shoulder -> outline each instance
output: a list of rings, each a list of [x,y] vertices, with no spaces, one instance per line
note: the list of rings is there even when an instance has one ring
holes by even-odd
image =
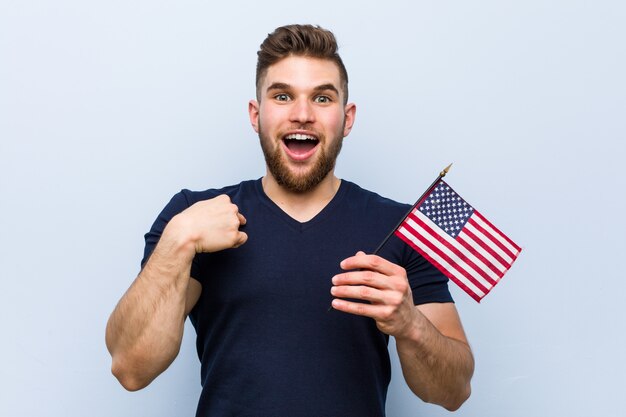
[[[248,181],[244,181],[235,185],[231,185],[220,188],[213,188],[200,191],[195,191],[187,189],[183,189],[174,195],[162,210],[157,219],[155,225],[161,224],[162,228],[173,217],[199,201],[211,199],[220,195],[226,194],[234,201],[238,200],[242,194],[250,194],[254,187],[255,179]]]
[[[211,199],[220,195],[228,195],[231,199],[236,200],[253,192],[255,188],[255,184],[261,180],[247,180],[234,185],[230,185],[220,188],[212,188],[199,191],[195,191],[187,189],[183,189],[172,198],[174,199],[183,200],[188,207],[200,201]]]
[[[200,201],[206,200],[225,194],[235,201],[243,194],[250,194],[254,188],[255,181],[251,180],[220,188],[207,189],[202,191],[193,191],[188,189],[184,189],[175,194],[165,206],[159,214],[152,225],[149,232],[144,235],[146,244],[144,251],[144,257],[142,261],[142,267],[159,240],[162,233],[166,226],[173,217],[182,212],[192,205]]]
[[[378,217],[387,217],[396,218],[406,213],[411,206],[383,196],[375,192],[365,189],[354,183],[346,180],[342,180],[347,189],[347,204],[357,207],[366,212]]]

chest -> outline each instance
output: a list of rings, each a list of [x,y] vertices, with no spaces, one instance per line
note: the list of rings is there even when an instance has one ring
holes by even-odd
[[[200,257],[200,261],[202,277],[198,277],[203,284],[203,295],[211,299],[212,303],[226,304],[233,303],[243,306],[249,306],[259,303],[265,304],[289,297],[307,305],[318,304],[329,305],[331,298],[329,293],[333,276],[341,272],[339,265],[342,260],[360,250],[369,250],[377,239],[367,239],[348,225],[337,227],[330,224],[320,224],[308,229],[296,230],[290,225],[276,222],[270,227],[264,226],[256,226],[252,217],[246,226],[248,241],[242,247]]]

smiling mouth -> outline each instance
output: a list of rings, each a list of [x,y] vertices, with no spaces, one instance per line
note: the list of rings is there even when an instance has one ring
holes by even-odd
[[[305,157],[314,150],[317,145],[318,145],[319,141],[316,137],[312,135],[302,134],[289,134],[284,137],[283,141],[289,153],[295,156]]]

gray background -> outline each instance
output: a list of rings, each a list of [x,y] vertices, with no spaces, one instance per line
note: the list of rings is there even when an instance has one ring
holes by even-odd
[[[515,1],[261,2],[155,1],[1,0],[0,5],[0,331],[0,416],[193,416],[199,388],[199,367],[189,326],[179,359],[145,391],[127,394],[109,373],[110,360],[104,344],[104,327],[109,314],[138,271],[145,233],[167,200],[181,188],[205,189],[263,176],[264,166],[256,137],[247,120],[247,101],[253,97],[255,54],[261,40],[278,25],[297,22],[316,23],[336,31],[350,76],[351,98],[358,106],[356,125],[339,160],[338,175],[398,200],[412,202],[447,163],[456,163],[447,179],[455,189],[525,249],[505,278],[480,305],[450,284],[477,359],[472,396],[458,416],[623,416],[624,330],[621,300],[626,284],[620,260],[624,255],[625,176],[622,170],[626,125],[625,5],[619,1]],[[395,362],[387,409],[390,417],[449,414],[410,396]]]

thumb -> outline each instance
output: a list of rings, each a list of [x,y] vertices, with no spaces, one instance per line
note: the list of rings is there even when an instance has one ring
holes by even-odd
[[[236,248],[243,245],[248,239],[248,235],[244,232],[238,232],[237,239],[234,245],[233,244],[233,248]]]

